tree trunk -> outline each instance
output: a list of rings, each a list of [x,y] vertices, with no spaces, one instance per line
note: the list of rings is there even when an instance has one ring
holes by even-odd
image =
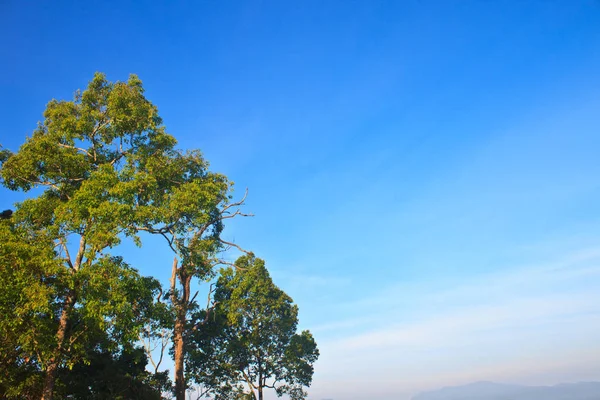
[[[53,396],[55,383],[59,365],[62,360],[63,355],[64,345],[67,339],[71,316],[71,312],[75,306],[76,300],[76,288],[72,288],[68,293],[62,311],[56,336],[57,342],[57,346],[55,351],[46,365],[44,382],[41,400],[52,400]],[[68,263],[71,267],[71,273],[77,273],[82,265],[86,246],[86,239],[83,234],[80,239],[78,252],[74,264],[71,264],[70,257]],[[68,256],[68,250],[64,242],[65,250]]]
[[[75,297],[73,293],[70,293],[67,298],[59,321],[59,325],[56,336],[57,340],[57,347],[55,353],[48,362],[45,371],[45,376],[41,400],[53,400],[53,395],[54,387],[59,366],[61,361],[63,349],[67,334],[67,332],[70,320],[70,314],[75,302]]]
[[[263,400],[263,384],[264,386],[263,377],[261,361],[262,359],[260,356],[258,359],[259,374],[258,379],[258,389],[257,387],[258,395],[258,400]]]
[[[173,339],[174,345],[174,359],[175,381],[175,388],[176,400],[185,400],[185,396],[186,388],[184,376],[184,342],[183,333],[185,325],[185,314],[182,319],[180,313],[178,311],[174,328],[174,335]]]
[[[184,373],[184,362],[185,348],[184,343],[187,318],[187,310],[190,294],[190,285],[192,276],[188,275],[185,269],[185,266],[177,267],[177,258],[174,258],[171,282],[172,294],[172,303],[175,307],[176,311],[176,317],[173,334],[174,356],[175,390],[176,400],[185,400],[186,389],[186,385]],[[178,299],[175,289],[176,279],[179,279],[182,287],[182,291]]]
[[[260,351],[259,349],[258,360],[258,389],[257,387],[258,393],[258,400],[263,400],[262,394],[262,390],[265,383],[263,379],[262,366],[262,358],[260,355]],[[257,326],[257,330],[259,329]]]
[[[53,400],[53,393],[54,387],[58,366],[57,360],[53,359],[48,363],[45,376],[43,390],[41,400]]]

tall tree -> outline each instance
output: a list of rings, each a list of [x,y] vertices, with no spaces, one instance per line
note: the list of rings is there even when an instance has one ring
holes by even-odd
[[[290,297],[274,284],[263,261],[250,254],[240,257],[235,263],[235,267],[223,270],[215,288],[213,309],[200,311],[195,318],[207,321],[202,329],[193,331],[188,344],[189,352],[186,360],[193,379],[208,388],[215,395],[215,399],[239,399],[245,393],[255,399],[263,400],[265,389],[274,389],[279,397],[286,394],[293,400],[306,398],[305,388],[311,384],[313,372],[313,365],[319,355],[315,341],[308,330],[297,333],[298,309]]]
[[[190,332],[199,328],[200,322],[189,317],[198,307],[192,284],[193,279],[207,281],[213,278],[216,265],[231,264],[222,257],[222,251],[232,247],[244,251],[238,246],[221,238],[225,220],[239,216],[248,216],[240,211],[246,196],[239,201],[231,201],[232,183],[223,175],[209,171],[207,162],[197,150],[184,153],[174,151],[154,156],[138,166],[149,176],[149,188],[139,200],[136,210],[137,230],[163,236],[169,247],[175,254],[171,268],[171,278],[169,290],[164,297],[168,302],[172,317],[172,323],[169,335],[173,344],[172,352],[174,360],[175,392],[177,400],[185,400],[187,381],[184,371],[184,363],[186,348],[185,343]]]
[[[2,150],[0,155],[2,183],[10,189],[28,191],[37,187],[39,195],[17,205],[12,229],[27,239],[40,237],[51,242],[53,254],[46,257],[23,277],[23,287],[14,290],[26,290],[30,282],[45,288],[35,297],[40,302],[24,308],[48,323],[36,327],[27,337],[19,336],[26,344],[19,344],[18,352],[30,349],[44,374],[42,399],[52,400],[57,373],[61,367],[73,365],[87,356],[86,345],[98,330],[114,333],[115,345],[121,346],[137,339],[140,305],[137,300],[157,289],[154,283],[143,279],[120,259],[110,255],[109,249],[117,245],[125,235],[131,235],[139,242],[134,227],[142,214],[135,209],[151,189],[153,180],[141,167],[154,157],[173,153],[176,140],[166,133],[155,106],[147,100],[140,80],[132,75],[127,82],[108,82],[103,74],[96,74],[85,91],[76,93],[73,101],[50,101],[44,113],[44,120],[15,154]],[[14,258],[17,250],[8,250],[3,257]],[[13,262],[33,264],[25,259],[18,258]],[[28,355],[19,358],[28,362],[33,358]],[[54,330],[50,338],[45,330]],[[51,250],[44,248],[44,255]]]

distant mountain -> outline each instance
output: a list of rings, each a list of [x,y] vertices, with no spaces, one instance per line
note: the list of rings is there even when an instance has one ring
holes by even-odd
[[[503,384],[488,382],[478,382],[467,385],[454,387],[448,387],[434,391],[422,393],[413,397],[412,400],[600,400],[600,382],[586,382],[567,384],[561,384],[553,386],[527,386]]]

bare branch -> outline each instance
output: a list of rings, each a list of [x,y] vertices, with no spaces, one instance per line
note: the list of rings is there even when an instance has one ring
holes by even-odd
[[[215,267],[218,265],[224,265],[238,269],[239,269],[234,263],[223,259],[218,258],[213,260],[213,267]]]
[[[51,187],[58,191],[62,190],[55,184],[51,182],[47,181],[34,181],[21,177],[19,177],[20,180],[24,181],[33,185],[39,185],[44,186]],[[69,196],[65,194],[66,198],[70,200]]]
[[[230,247],[234,247],[238,249],[240,251],[248,255],[249,255],[252,253],[244,249],[235,243],[226,241],[219,237],[219,241],[223,244],[224,244]]]
[[[64,148],[71,149],[81,152],[85,154],[91,158],[93,158],[93,156],[86,150],[82,148],[77,147],[68,145],[61,143],[57,143],[57,145]]]
[[[110,161],[110,165],[112,166],[113,165],[120,160],[127,154],[130,152],[128,151],[123,151],[125,152],[120,152],[114,159]]]
[[[208,388],[203,388],[203,387],[199,385],[192,389],[195,392],[197,392],[196,399],[197,400],[198,400],[205,397],[209,392],[211,390]],[[191,400],[191,392],[189,395],[189,396]]]
[[[67,263],[72,270],[74,267],[72,263],[70,254],[65,240],[63,237],[61,237],[60,242],[60,243],[63,248],[64,249]]]
[[[171,295],[172,299],[176,298],[175,293],[176,284],[177,270],[178,261],[177,257],[174,257],[172,268],[172,272],[170,280],[170,287]]]
[[[78,251],[73,269],[76,271],[78,271],[81,265],[84,256],[86,244],[86,241],[85,236],[81,235],[80,242]]]
[[[160,356],[157,364],[155,370],[155,374],[158,373],[158,370],[163,360],[165,350],[169,344],[170,338],[166,329],[163,329],[161,335],[161,347]]]
[[[110,121],[111,120],[104,120],[104,121],[96,125],[93,130],[91,136],[94,137],[95,137],[95,134],[103,127],[107,125]]]
[[[139,231],[144,231],[155,234],[156,233],[168,233],[172,230],[173,224],[170,225],[167,225],[159,228],[155,228],[148,226],[136,226],[135,229]]]
[[[193,296],[191,300],[190,300],[188,304],[192,305],[191,304],[193,303],[199,292],[197,290],[196,292]]]
[[[149,336],[147,339],[143,338],[140,333],[138,337],[142,343],[146,354],[151,363],[154,368],[154,374],[158,373],[158,371],[163,360],[165,351],[169,343],[170,339],[167,329],[162,329],[160,335],[160,345],[161,349],[159,358],[156,363],[154,359],[152,353],[159,345],[155,345],[153,348],[151,345],[151,339]]]
[[[152,355],[152,351],[156,348],[152,349],[150,347],[150,340],[149,338],[147,342],[142,336],[141,333],[137,335],[139,339],[142,343],[144,347],[145,352],[149,360],[154,368],[156,373],[157,369],[157,365],[154,361]]]
[[[211,299],[212,295],[216,290],[215,284],[211,282],[209,289],[207,300],[206,313],[205,317],[203,321],[196,324],[194,326],[191,331],[197,331],[197,330],[201,325],[205,325],[208,321],[209,320],[211,311],[213,311],[217,304],[220,304],[217,302],[213,303],[211,307]],[[198,293],[197,291],[196,294]]]
[[[239,215],[241,216],[248,217],[254,216],[254,214],[244,213],[243,213],[238,209],[232,214],[227,213],[229,212],[223,213],[221,213],[221,219],[229,219]]]
[[[246,188],[245,192],[241,200],[228,204],[225,206],[223,208],[220,212],[221,215],[226,214],[230,213],[229,212],[228,210],[232,208],[242,206],[244,203],[248,193],[248,188]]]
[[[173,236],[170,238],[168,237],[166,233],[160,233],[162,237],[163,236],[172,250],[172,251],[177,254],[178,253],[175,247],[173,246],[174,236]]]
[[[137,231],[144,231],[153,234],[159,234],[164,237],[173,252],[178,253],[177,249],[173,245],[174,240],[175,236],[172,229],[174,224],[170,224],[159,228],[155,228],[147,226],[136,226],[133,228]],[[171,234],[171,237],[170,237],[166,234]]]
[[[266,378],[263,384],[263,387],[268,388],[275,389],[275,387],[276,381],[275,381],[270,385],[269,386],[266,382]]]

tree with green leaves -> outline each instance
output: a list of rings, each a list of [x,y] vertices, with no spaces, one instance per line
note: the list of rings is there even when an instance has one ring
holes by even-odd
[[[48,362],[56,353],[56,333],[59,329],[64,299],[72,284],[78,287],[78,306],[70,312],[68,341],[64,345],[64,359],[56,372],[55,381],[59,382],[58,386],[72,388],[69,382],[74,372],[87,365],[90,369],[99,368],[97,352],[101,350],[105,357],[120,359],[125,355],[135,351],[133,337],[137,328],[143,324],[153,305],[153,298],[158,292],[158,282],[151,278],[144,278],[117,257],[98,258],[91,266],[74,277],[63,267],[64,260],[57,256],[52,238],[45,231],[35,232],[24,229],[22,225],[0,220],[0,284],[3,289],[0,294],[0,397],[38,399],[42,396]],[[137,374],[128,382],[156,393],[161,391],[141,381],[155,379],[155,374],[144,376]],[[83,387],[93,387],[88,374],[82,374],[77,381]],[[141,361],[136,364],[128,364],[130,376],[139,367]],[[107,386],[119,387],[119,382],[106,382]],[[103,398],[89,395],[78,398]],[[21,218],[19,213],[14,217]]]
[[[223,175],[209,171],[209,164],[198,151],[181,152],[171,148],[167,151],[153,153],[152,157],[145,159],[135,167],[144,174],[143,194],[137,196],[133,216],[135,232],[142,232],[163,236],[168,247],[174,254],[171,270],[170,286],[162,298],[170,311],[171,319],[162,326],[168,328],[168,336],[173,343],[172,352],[174,361],[175,393],[177,400],[184,400],[188,385],[184,370],[185,344],[190,332],[200,328],[201,322],[189,317],[199,308],[196,298],[198,292],[193,293],[193,281],[207,282],[214,278],[216,266],[232,264],[223,257],[223,252],[231,248],[244,252],[237,244],[224,240],[221,235],[226,220],[240,216],[249,216],[241,211],[246,195],[239,201],[232,201],[233,183]],[[151,339],[159,330],[147,331],[146,339]]]
[[[207,387],[217,400],[247,398],[262,400],[265,389],[274,389],[279,397],[286,394],[293,400],[306,398],[304,387],[310,386],[313,374],[313,365],[319,355],[315,341],[308,330],[297,333],[298,309],[290,297],[274,284],[262,260],[248,254],[239,258],[235,263],[235,268],[224,269],[215,286],[214,303],[211,308],[197,313],[196,319],[205,321],[202,329],[193,331],[188,344],[189,348],[186,361],[190,375],[194,381]]]
[[[132,75],[127,82],[108,82],[103,74],[96,74],[85,91],[76,93],[73,101],[51,100],[44,113],[44,119],[15,154],[2,149],[0,176],[5,187],[13,190],[36,191],[37,196],[18,204],[12,217],[2,229],[2,274],[15,275],[15,282],[2,299],[4,309],[16,308],[9,318],[3,317],[0,330],[8,332],[5,345],[11,348],[4,362],[27,366],[42,371],[41,399],[52,400],[59,370],[87,361],[90,347],[100,332],[107,332],[111,350],[127,349],[136,341],[144,318],[144,310],[160,288],[155,280],[142,277],[121,259],[110,254],[110,249],[119,244],[123,237],[130,236],[139,244],[138,227],[157,217],[141,206],[150,195],[155,196],[157,179],[146,166],[174,155],[175,139],[166,132],[155,106],[147,100],[140,80]],[[177,169],[179,160],[169,165]]]
[[[48,349],[40,368],[44,371],[43,399],[52,399],[58,370],[64,365],[73,365],[85,356],[85,336],[77,330],[95,324],[111,330],[112,312],[120,314],[122,305],[110,299],[101,308],[102,300],[86,299],[85,295],[96,296],[99,292],[86,292],[82,279],[95,280],[99,266],[112,267],[112,272],[103,274],[107,288],[122,283],[116,278],[125,263],[110,256],[110,250],[128,236],[141,245],[142,233],[162,235],[175,254],[169,290],[156,296],[158,302],[153,307],[156,318],[149,329],[140,330],[137,323],[131,324],[127,340],[132,340],[137,329],[138,338],[156,337],[159,332],[169,332],[175,364],[175,393],[178,400],[184,400],[187,385],[184,373],[185,343],[189,331],[197,329],[199,325],[189,317],[199,308],[192,287],[192,279],[206,281],[213,278],[216,265],[229,264],[221,255],[225,249],[238,246],[221,238],[225,220],[244,214],[239,210],[244,201],[231,201],[232,183],[223,175],[209,171],[208,164],[199,151],[178,151],[174,138],[166,132],[155,106],[147,100],[140,80],[133,75],[127,82],[110,82],[101,74],[97,74],[84,92],[77,92],[74,101],[50,101],[44,114],[44,120],[16,154],[0,150],[1,177],[5,186],[14,190],[42,189],[41,195],[17,205],[15,223],[32,235],[45,234],[53,246],[61,287],[52,298],[54,308],[51,314],[57,328],[48,343]],[[89,321],[78,324],[80,310],[91,312]]]
[[[152,188],[139,201],[135,214],[137,231],[160,235],[165,238],[167,245],[174,253],[169,289],[163,298],[167,301],[172,317],[169,336],[173,344],[172,353],[174,361],[175,395],[177,400],[184,400],[188,386],[188,380],[184,371],[185,365],[186,341],[191,332],[201,328],[202,322],[190,317],[200,308],[196,300],[198,292],[193,293],[192,281],[196,279],[201,282],[209,282],[215,275],[215,268],[220,265],[232,264],[223,257],[223,252],[233,247],[243,252],[243,249],[234,243],[224,240],[221,236],[225,220],[240,216],[249,216],[240,210],[246,196],[238,201],[232,201],[232,183],[223,175],[209,171],[207,162],[197,150],[185,153],[175,152],[156,155],[142,166],[146,172],[153,180]],[[149,336],[155,335],[157,331],[149,332]]]

